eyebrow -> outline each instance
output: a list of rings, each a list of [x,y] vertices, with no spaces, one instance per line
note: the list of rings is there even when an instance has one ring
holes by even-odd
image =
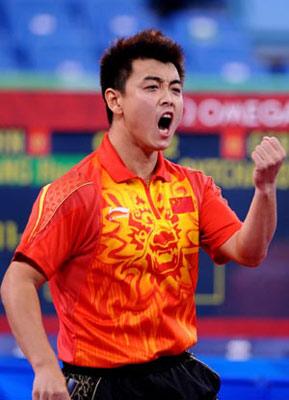
[[[164,80],[157,76],[147,76],[142,80],[146,81],[151,80],[157,81],[159,83],[163,83],[164,81]],[[180,79],[176,79],[171,81],[170,80],[169,85],[178,84],[182,86],[182,83]]]

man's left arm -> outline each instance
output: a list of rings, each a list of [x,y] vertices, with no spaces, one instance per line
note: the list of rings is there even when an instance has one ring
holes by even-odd
[[[277,175],[286,156],[286,152],[276,137],[264,137],[260,145],[258,145],[251,155],[255,165],[253,176],[255,191],[249,210],[242,226],[239,230],[218,249],[217,256],[226,257],[240,264],[248,266],[258,266],[266,256],[268,248],[274,234],[277,223],[276,186]]]

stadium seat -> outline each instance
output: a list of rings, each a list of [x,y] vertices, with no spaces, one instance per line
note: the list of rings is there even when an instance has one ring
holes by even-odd
[[[96,50],[84,44],[82,46],[72,45],[66,45],[58,44],[60,45],[33,46],[30,53],[32,62],[32,67],[35,71],[48,72],[54,72],[63,76],[72,77],[80,76],[84,74],[98,74],[99,55]]]
[[[145,6],[145,2],[142,0],[125,0],[121,1],[111,0],[80,0],[83,5],[87,19],[91,27],[92,31],[97,36],[97,40],[100,47],[104,48],[117,37],[127,36],[135,33],[143,29],[157,27],[157,16]]]
[[[189,8],[160,17],[147,0],[12,0],[0,0],[0,69],[26,69],[30,67],[35,71],[39,65],[40,71],[48,70],[53,72],[62,61],[69,60],[75,63],[75,69],[79,62],[86,71],[96,71],[94,65],[105,48],[118,37],[127,36],[146,28],[155,28],[160,29],[172,37],[183,46],[186,57],[187,73],[219,74],[230,65],[237,66],[256,74],[270,73],[270,66],[266,64],[266,60],[262,63],[256,59],[254,52],[254,43],[249,29],[242,23],[242,19],[232,16],[229,8],[209,9],[199,9]],[[284,65],[282,72],[288,74],[288,65]],[[278,69],[273,65],[272,73]],[[57,54],[60,50],[62,54]]]
[[[226,65],[231,64],[240,65],[244,70],[247,69],[248,74],[261,70],[253,55],[251,42],[246,32],[242,31],[236,21],[231,21],[225,12],[214,13],[211,11],[203,11],[192,9],[184,11],[180,11],[167,18],[162,20],[161,24],[165,32],[175,38],[182,46],[184,50],[186,58],[186,68],[189,73],[214,74],[220,74]]]
[[[74,25],[67,6],[64,1],[43,0],[39,1],[27,0],[5,0],[7,17],[11,31],[11,35],[14,40],[27,46],[35,44],[45,45],[50,44],[78,44],[87,43],[91,37],[88,33],[84,26],[80,28]]]
[[[19,66],[15,57],[15,53],[14,55],[10,45],[0,43],[0,70],[3,71],[16,70]]]

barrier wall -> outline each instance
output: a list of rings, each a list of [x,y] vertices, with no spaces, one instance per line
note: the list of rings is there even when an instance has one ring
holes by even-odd
[[[33,202],[41,186],[61,175],[83,157],[97,147],[107,126],[104,106],[99,94],[91,93],[55,92],[33,92],[1,91],[0,96],[0,251],[0,278],[9,264],[14,249],[25,226]],[[253,193],[251,152],[264,135],[276,135],[289,151],[289,96],[274,94],[263,95],[243,94],[186,93],[183,119],[171,146],[166,152],[167,157],[184,165],[203,170],[214,178],[217,184],[223,188],[223,193],[240,218],[245,218]],[[232,263],[222,267],[215,267],[203,252],[200,257],[200,275],[197,293],[199,320],[199,333],[219,335],[229,334],[266,335],[271,336],[278,335],[289,336],[289,269],[289,164],[286,160],[278,181],[278,227],[267,258],[260,269],[241,268]],[[54,311],[47,286],[41,288],[41,302],[45,315],[50,317],[46,321],[51,332],[56,329]],[[7,325],[4,319],[0,319],[0,329],[7,330]]]

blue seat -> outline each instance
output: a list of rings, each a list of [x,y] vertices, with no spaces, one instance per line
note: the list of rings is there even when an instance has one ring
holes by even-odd
[[[13,42],[10,37],[8,33],[3,30],[0,30],[0,70],[5,71],[13,70],[17,70],[20,67],[19,62],[17,51],[15,47]]]
[[[245,73],[246,69],[248,73],[248,77],[252,75],[265,73],[265,68],[258,61],[254,59],[252,55],[241,54],[237,51],[227,50],[216,48],[211,49],[207,49],[207,51],[199,52],[194,52],[193,56],[188,55],[188,68],[190,68],[191,72],[196,72],[206,74],[219,74],[224,73],[227,68],[234,68],[233,65],[237,66],[239,64],[241,69],[242,65]]]
[[[19,66],[15,57],[15,55],[13,52],[13,51],[10,46],[1,44],[0,47],[0,70],[4,71],[15,70],[19,67]]]
[[[18,42],[30,46],[36,43],[45,45],[50,44],[76,44],[80,45],[89,41],[91,36],[85,26],[79,27],[74,24],[67,5],[64,1],[44,0],[39,1],[27,0],[4,0],[12,37]]]
[[[115,0],[81,0],[88,20],[90,24],[92,32],[95,32],[96,39],[100,47],[104,48],[118,37],[128,36],[144,29],[153,28],[157,27],[157,16],[148,8],[143,0],[125,0],[121,1]]]
[[[289,383],[288,381],[280,380],[275,380],[277,379],[273,380],[269,383],[269,388],[268,393],[271,394],[267,397],[271,400],[283,400],[289,398]]]
[[[60,45],[32,46],[30,55],[31,57],[32,67],[35,71],[50,72],[55,72],[64,75],[70,75],[93,74],[97,74],[99,69],[99,55],[96,50],[84,44],[82,46],[74,45],[66,45],[58,44]]]
[[[211,11],[202,11],[193,9],[189,9],[185,11],[180,11],[161,21],[161,26],[165,32],[174,38],[183,47],[186,59],[186,69],[188,73],[219,74],[226,63],[241,63],[249,69],[253,68],[256,72],[257,68],[257,64],[253,58],[253,47],[247,34],[241,30],[239,25],[235,22],[230,20],[227,14],[223,12],[215,13]]]

